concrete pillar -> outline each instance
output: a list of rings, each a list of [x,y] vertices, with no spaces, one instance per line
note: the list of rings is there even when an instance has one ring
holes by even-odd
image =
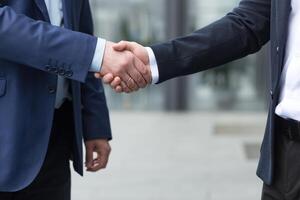
[[[167,38],[170,39],[187,34],[186,33],[187,27],[186,28],[187,20],[187,0],[165,0],[166,6],[166,30]],[[183,111],[188,109],[188,82],[187,78],[177,78],[166,83],[165,106],[166,110],[171,111]]]

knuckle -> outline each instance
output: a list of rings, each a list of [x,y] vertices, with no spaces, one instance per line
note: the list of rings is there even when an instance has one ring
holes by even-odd
[[[120,77],[116,77],[114,81],[119,84],[120,84],[121,80]]]
[[[126,52],[126,57],[128,61],[132,61],[134,58],[133,54],[129,52]]]

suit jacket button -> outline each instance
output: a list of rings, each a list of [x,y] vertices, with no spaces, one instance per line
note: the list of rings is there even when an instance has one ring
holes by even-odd
[[[52,86],[48,86],[48,91],[50,94],[54,94],[56,91],[56,87]]]
[[[51,70],[50,71],[54,73],[57,73],[58,71],[57,67],[51,67]]]
[[[60,69],[59,68],[58,73],[60,76],[65,76],[66,72],[64,69]]]
[[[279,53],[280,47],[278,45],[276,48],[276,52]]]

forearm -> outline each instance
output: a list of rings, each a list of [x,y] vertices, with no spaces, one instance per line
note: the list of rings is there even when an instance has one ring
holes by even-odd
[[[84,82],[91,65],[94,54],[97,41],[96,37],[62,28],[53,26],[48,23],[34,20],[21,14],[17,14],[14,10],[7,6],[3,7],[0,7],[0,39],[1,43],[0,48],[0,58],[13,62],[20,63],[20,66],[27,66],[50,73],[57,73],[53,70],[49,70],[53,64],[63,67],[72,72],[68,77],[68,78],[79,81]]]
[[[159,82],[161,82],[176,77],[194,73],[215,67],[245,56],[259,50],[269,39],[270,15],[270,0],[243,0],[236,9],[223,18],[210,25],[187,36],[176,39],[169,42],[152,46],[157,61],[159,73]]]

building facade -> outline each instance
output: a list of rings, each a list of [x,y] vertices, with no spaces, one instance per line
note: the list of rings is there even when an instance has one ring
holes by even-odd
[[[146,89],[130,95],[124,94],[115,94],[110,88],[106,88],[107,99],[110,108],[116,110],[182,110],[186,111],[205,110],[265,110],[268,101],[266,96],[267,82],[268,64],[266,58],[267,51],[263,50],[257,54],[248,57],[211,70],[186,77],[177,79],[158,85],[151,86]],[[90,0],[94,16],[95,30],[96,35],[116,42],[120,40],[127,40],[136,41],[144,45],[148,45],[168,40],[177,36],[184,35],[200,28],[220,18],[237,6],[239,1],[237,0],[229,0],[225,1],[213,0],[208,1],[202,0],[154,0],[150,1],[144,0]]]

